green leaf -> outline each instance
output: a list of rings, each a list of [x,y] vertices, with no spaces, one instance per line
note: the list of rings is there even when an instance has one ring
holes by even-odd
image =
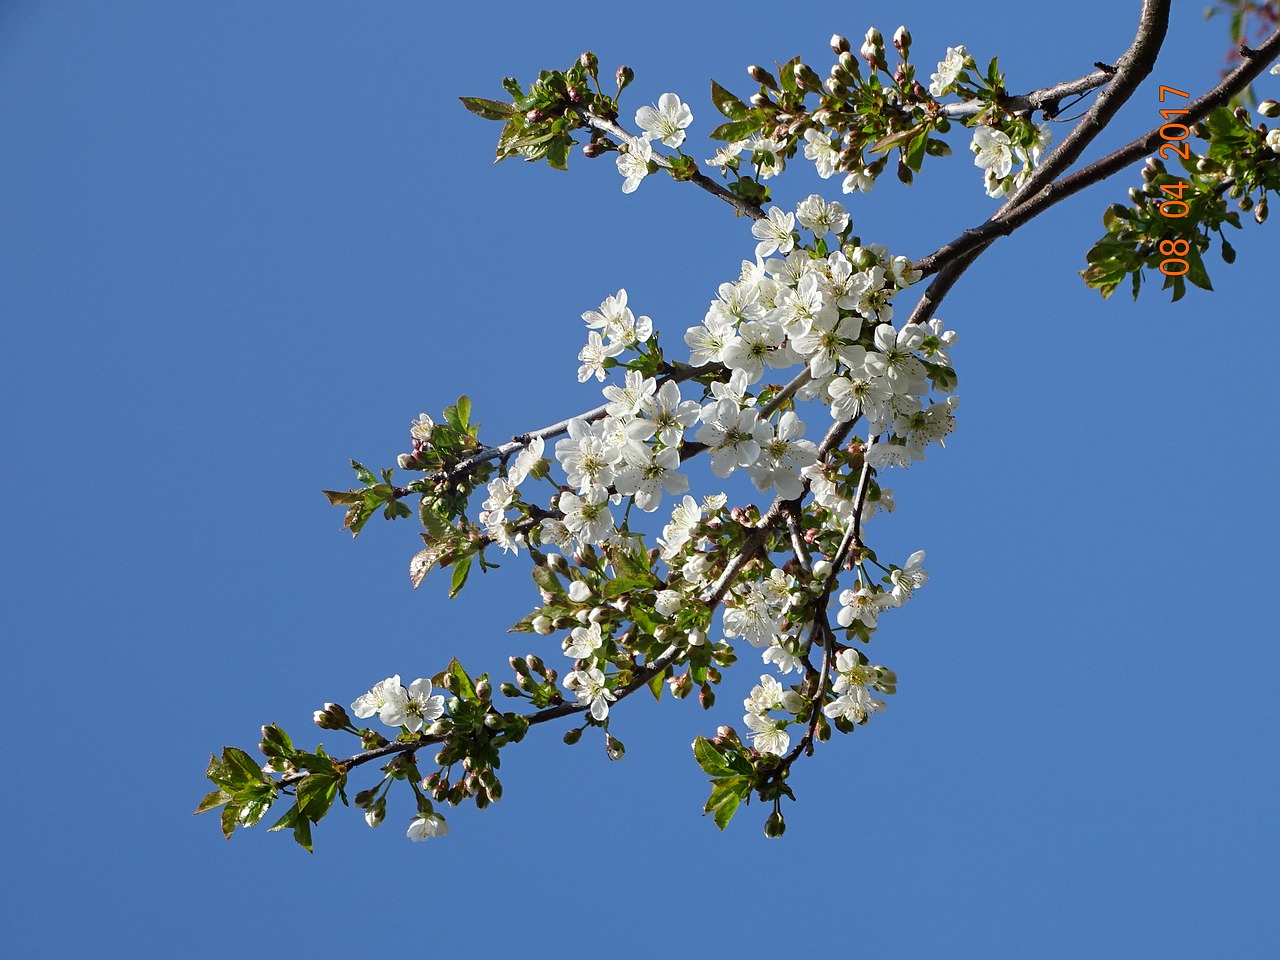
[[[227,804],[223,809],[220,819],[221,830],[226,839],[230,840],[235,830],[239,823],[239,815],[240,809],[238,805],[233,802]]]
[[[654,697],[656,701],[660,701],[665,683],[665,671],[661,671],[653,676],[647,683],[648,688]]]
[[[892,148],[905,145],[921,134],[925,128],[921,125],[909,129],[889,134],[872,144],[868,149],[873,154],[879,154],[887,152]]]
[[[294,838],[296,842],[309,852],[313,852],[311,828],[311,822],[304,817],[299,816],[294,825]]]
[[[321,490],[322,494],[326,497],[331,505],[349,505],[362,504],[364,500],[364,490],[335,491]]]
[[[749,106],[712,79],[711,84],[711,95],[713,103],[720,112],[729,120],[740,121],[746,119],[750,112]]]
[[[295,751],[291,739],[285,731],[276,724],[270,724],[262,727],[262,738],[259,746],[262,753],[269,758],[291,758]]]
[[[485,119],[499,121],[508,119],[516,113],[513,105],[498,101],[476,97],[459,97],[460,100],[467,110]]]
[[[476,694],[473,682],[459,661],[454,657],[446,668],[446,672],[452,676],[456,683],[455,694],[464,700],[476,700]]]
[[[448,595],[450,599],[455,598],[465,585],[473,559],[470,555],[459,560],[455,566]]]
[[[465,434],[470,421],[472,406],[470,399],[463,394],[455,404],[445,409],[444,414],[445,421],[461,434]]]
[[[233,797],[221,788],[206,795],[192,814],[195,815],[210,811],[231,801]]]
[[[718,778],[734,776],[737,772],[726,762],[724,757],[716,747],[705,737],[699,736],[694,740],[693,751],[696,759],[702,770],[712,777]]]
[[[751,781],[747,777],[726,777],[715,781],[711,794],[704,808],[704,813],[712,814],[717,827],[723,831],[731,820],[742,801],[750,793]]]
[[[335,772],[330,774],[314,773],[298,782],[296,791],[298,808],[301,815],[312,822],[318,822],[328,811],[336,798],[340,779],[345,780],[345,776],[341,776]]]
[[[717,127],[709,134],[709,138],[729,142],[744,140],[761,129],[759,120],[751,118],[741,120],[727,122]]]
[[[798,55],[779,68],[778,80],[782,90],[791,94],[795,94],[799,92],[798,86],[795,74],[795,68],[801,59]]]
[[[1188,265],[1188,271],[1185,278],[1199,288],[1210,291],[1213,289],[1200,252],[1192,245],[1186,258]]]
[[[549,143],[545,156],[548,163],[553,169],[564,171],[568,169],[568,158],[569,150],[576,142],[567,136],[559,136]]]

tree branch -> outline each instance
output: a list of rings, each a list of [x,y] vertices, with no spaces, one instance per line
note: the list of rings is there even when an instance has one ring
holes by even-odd
[[[988,222],[1000,222],[1002,216],[1014,210],[1070,166],[1105,127],[1152,69],[1167,31],[1171,0],[1144,0],[1137,33],[1129,48],[1116,64],[1114,75],[1100,93],[1083,118]],[[953,285],[995,237],[966,246],[964,253],[944,263],[914,309],[908,322],[917,323],[929,320]],[[914,267],[927,275],[939,267],[938,260],[928,258]],[[973,231],[966,231],[961,240],[972,240]]]
[[[732,206],[739,215],[746,216],[753,220],[765,219],[765,212],[757,205],[745,200],[699,171],[693,174],[688,181],[696,185]],[[641,139],[627,131],[615,122],[580,108],[575,108],[582,119],[590,128],[617,138],[625,143],[630,147]],[[670,159],[654,150],[652,154],[653,161],[659,166],[665,169],[671,169],[672,165]]]
[[[927,320],[962,271],[998,237],[1006,236],[1050,207],[1092,185],[1108,178],[1149,155],[1164,139],[1157,126],[1109,155],[1042,188],[1037,194],[1011,210],[1003,210],[978,227],[968,230],[914,265],[926,275],[937,272],[938,276],[912,314],[911,321]],[[1202,120],[1217,107],[1224,105],[1241,92],[1280,54],[1280,30],[1276,30],[1256,49],[1242,48],[1242,62],[1211,90],[1187,105],[1188,112],[1180,121],[1190,126]],[[953,266],[957,271],[949,283],[926,303],[943,274]]]

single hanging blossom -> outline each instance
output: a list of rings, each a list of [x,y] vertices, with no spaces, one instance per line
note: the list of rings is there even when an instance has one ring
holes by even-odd
[[[418,842],[433,838],[447,835],[449,831],[447,823],[443,817],[434,813],[423,816],[421,814],[412,821],[405,835],[413,842]]]
[[[677,148],[685,141],[685,129],[694,121],[690,108],[673,93],[663,93],[655,105],[643,106],[636,112],[635,123],[653,138],[659,140],[668,147]]]
[[[620,153],[616,160],[617,169],[624,178],[622,191],[625,195],[635,191],[639,184],[649,173],[649,163],[652,159],[652,146],[647,139],[637,139],[629,142],[626,152]]]
[[[890,578],[893,588],[891,595],[896,606],[900,606],[911,597],[915,589],[923,585],[928,579],[928,573],[921,568],[925,557],[925,551],[919,550],[912,554],[903,568],[891,571]]]

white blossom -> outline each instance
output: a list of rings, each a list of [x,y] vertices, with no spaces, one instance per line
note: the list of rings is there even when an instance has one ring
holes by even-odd
[[[828,202],[816,193],[801,201],[797,208],[797,219],[804,228],[812,232],[817,239],[830,234],[840,234],[849,224],[850,218],[843,205],[834,201]]]
[[[739,409],[732,400],[721,400],[703,409],[703,424],[696,433],[696,439],[712,448],[711,464],[713,473],[718,477],[726,477],[740,466],[748,466],[760,456],[762,446],[771,440],[772,431],[768,423],[759,423],[757,411],[753,408]]]
[[[390,726],[404,726],[411,732],[417,732],[425,725],[437,720],[444,712],[444,697],[440,695],[431,695],[432,685],[429,679],[421,678],[416,680],[406,689],[399,685],[379,711],[379,717],[382,722]]]
[[[571,632],[571,636],[562,642],[562,646],[566,655],[576,660],[588,658],[603,645],[600,624],[592,623],[587,626],[576,627]]]
[[[607,506],[608,494],[606,487],[596,486],[583,491],[582,496],[569,492],[561,493],[557,505],[564,515],[563,522],[568,533],[583,544],[599,544],[612,535],[614,528],[613,516]]]
[[[592,331],[588,334],[588,342],[578,354],[578,358],[582,363],[578,371],[578,382],[584,382],[594,375],[600,382],[605,379],[606,373],[604,364],[605,360],[616,356],[624,350],[624,344],[615,340],[606,345],[598,332]]]
[[[591,716],[598,722],[605,720],[609,711],[609,702],[616,702],[616,697],[606,684],[605,676],[600,669],[592,668],[585,670],[570,671],[563,682],[565,688],[576,695],[578,702],[588,704]]]
[[[785,254],[791,251],[795,243],[793,232],[795,228],[795,216],[775,206],[768,209],[766,217],[753,223],[752,234],[759,242],[756,247],[756,257],[766,257],[777,251]]]
[[[957,47],[948,47],[947,54],[943,61],[939,62],[937,72],[931,75],[931,82],[929,89],[930,95],[936,98],[952,91],[958,80],[958,76],[965,68],[970,59],[963,44]]]
[[[447,835],[450,831],[447,823],[443,817],[434,813],[425,816],[421,815],[415,818],[411,823],[405,835],[413,842],[418,842],[433,838]]]
[[[808,159],[814,161],[820,178],[827,179],[835,174],[839,158],[839,150],[831,141],[825,132],[814,129],[808,129],[805,134],[804,156]]]
[[[653,159],[652,147],[647,138],[629,141],[626,151],[620,153],[616,160],[617,169],[624,178],[622,189],[623,194],[629,194],[635,191],[639,184],[649,173],[649,162]]]
[[[663,93],[655,105],[641,106],[635,116],[635,123],[653,138],[659,140],[668,147],[677,148],[685,141],[685,129],[694,121],[690,108],[673,93]]]

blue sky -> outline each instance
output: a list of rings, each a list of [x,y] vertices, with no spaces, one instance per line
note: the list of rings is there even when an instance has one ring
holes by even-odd
[[[498,128],[463,111],[458,95],[500,96],[500,78],[567,66],[584,48],[637,71],[622,114],[674,90],[693,106],[695,144],[714,124],[708,79],[749,94],[744,67],[804,54],[822,72],[828,35],[908,24],[922,65],[962,42],[982,61],[997,54],[1015,90],[1076,77],[1126,48],[1138,4],[1076,3],[1069,13],[1012,3],[728,4],[557,4],[37,2],[0,2],[0,268],[7,515],[2,584],[7,704],[4,858],[11,881],[2,937],[17,956],[224,956],[232,949],[314,952],[457,950],[533,958],[601,948],[618,957],[831,950],[891,957],[1275,956],[1280,780],[1276,762],[1275,492],[1280,473],[1265,361],[1280,349],[1274,311],[1275,231],[1246,224],[1235,266],[1211,266],[1217,292],[1103,302],[1077,278],[1107,202],[1121,199],[1137,173],[1087,191],[993,248],[960,282],[940,314],[958,331],[959,431],[945,449],[893,480],[900,510],[875,530],[890,558],[927,548],[932,580],[877,636],[876,652],[902,679],[888,711],[797,769],[785,840],[765,841],[756,804],[721,834],[699,812],[707,787],[687,748],[694,736],[740,720],[739,700],[759,673],[744,659],[708,716],[692,703],[630,701],[617,711],[624,761],[540,729],[505,758],[502,803],[452,812],[449,839],[410,845],[402,805],[376,833],[341,809],[318,827],[315,855],[257,829],[224,843],[212,818],[192,818],[208,753],[230,743],[250,748],[265,721],[339,750],[309,719],[326,699],[347,703],[385,675],[430,676],[456,654],[478,673],[531,647],[505,631],[536,597],[516,560],[449,603],[435,578],[413,593],[405,569],[419,543],[411,525],[375,522],[353,543],[318,490],[348,485],[347,459],[391,465],[418,411],[437,412],[465,391],[495,441],[597,405],[599,393],[575,380],[582,314],[619,288],[675,342],[754,247],[748,224],[706,194],[655,176],[626,198],[612,162],[574,157],[569,173],[491,160]],[[992,211],[961,138],[954,158],[917,183],[847,199],[861,236],[918,258]],[[1121,143],[1157,120],[1156,84],[1207,90],[1221,62],[1226,25],[1179,3],[1163,62],[1095,149]],[[778,181],[777,200],[790,205],[821,185],[807,174]]]

